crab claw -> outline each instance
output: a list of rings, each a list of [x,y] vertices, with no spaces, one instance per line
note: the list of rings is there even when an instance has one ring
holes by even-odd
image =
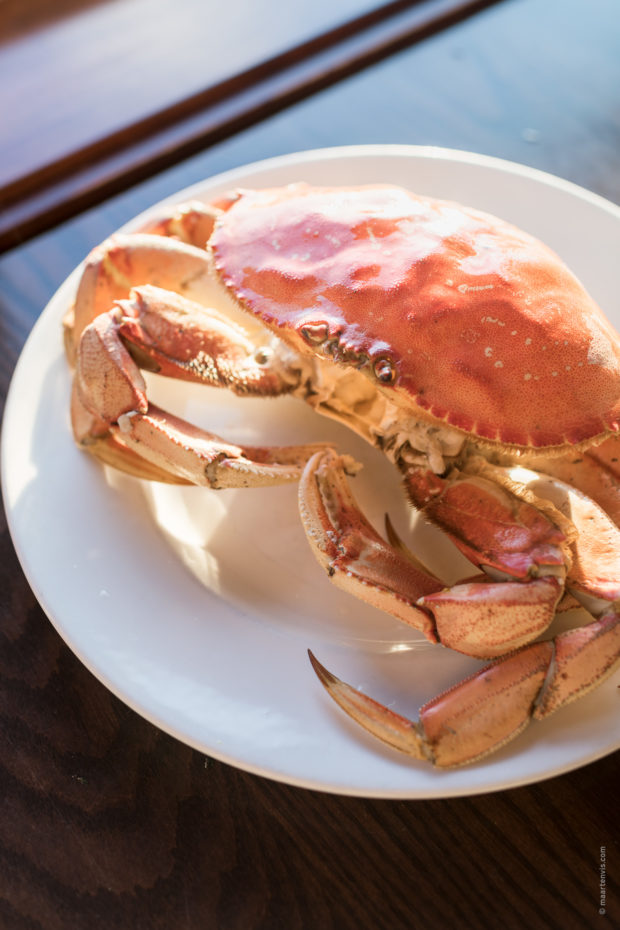
[[[611,675],[620,664],[620,617],[612,610],[586,626],[560,634],[554,640],[531,644],[475,673],[421,707],[419,721],[411,721],[336,678],[309,653],[314,670],[330,696],[348,715],[381,741],[417,759],[428,761],[439,767],[454,767],[474,762],[495,751],[519,735],[533,718],[540,719],[587,693]]]
[[[532,640],[545,631],[553,619],[563,588],[561,581],[553,576],[510,582],[472,581],[446,588],[440,580],[423,570],[418,560],[409,558],[403,546],[386,543],[376,532],[361,512],[352,494],[346,478],[346,463],[332,450],[326,449],[313,456],[306,465],[299,486],[300,511],[309,542],[317,559],[327,570],[333,582],[366,602],[382,609],[424,633],[428,639],[469,655],[487,658],[502,655]]]
[[[141,367],[174,378],[230,389],[235,393],[245,395],[274,396],[289,392],[296,386],[300,376],[293,369],[289,369],[281,354],[286,352],[277,340],[271,340],[265,345],[257,346],[242,328],[229,320],[222,314],[172,292],[148,285],[132,289],[129,299],[116,302],[123,315],[118,326],[119,335]]]
[[[483,474],[464,474],[455,469],[444,478],[422,468],[408,468],[405,477],[405,486],[411,502],[431,521],[443,529],[466,557],[476,565],[489,567],[519,579],[551,571],[555,573],[563,570],[566,559],[564,543],[565,535],[552,519],[531,503],[516,496],[496,481]]]
[[[381,538],[361,512],[352,495],[346,477],[346,468],[351,470],[351,463],[331,450],[322,450],[309,459],[299,484],[299,504],[302,521],[311,547],[319,563],[326,569],[333,583],[370,604],[388,612],[419,630],[432,642],[437,642],[434,625],[428,613],[415,603],[423,594],[431,594],[443,588],[441,582],[422,571],[403,554]]]
[[[84,329],[100,315],[110,310],[115,301],[126,298],[133,286],[148,283],[173,291],[194,300],[207,303],[214,292],[208,256],[204,249],[162,236],[138,233],[115,235],[94,249],[87,257],[77,291],[74,305],[64,319],[65,349],[70,362],[74,362],[80,339]]]
[[[84,330],[79,345],[72,403],[72,422],[76,440],[90,452],[106,463],[143,478],[194,484],[215,488],[261,486],[297,481],[308,458],[324,447],[321,443],[287,447],[256,447],[233,444],[212,433],[202,430],[148,402],[144,380],[121,335],[125,324],[119,309],[99,316]],[[213,338],[229,344],[229,376],[233,378],[235,348],[243,354],[247,346],[234,340],[232,332],[217,333]],[[214,367],[214,384],[218,370]]]
[[[513,480],[520,481],[537,500],[550,505],[575,528],[570,544],[571,562],[567,575],[567,584],[577,597],[584,595],[612,602],[620,599],[620,528],[598,504],[581,490],[576,488],[554,476],[543,474],[517,466],[507,470]]]
[[[475,581],[462,583],[419,599],[418,604],[433,612],[439,641],[445,646],[474,657],[491,658],[530,642],[547,629],[554,617],[564,588],[558,579],[551,576],[522,582],[507,582]]]

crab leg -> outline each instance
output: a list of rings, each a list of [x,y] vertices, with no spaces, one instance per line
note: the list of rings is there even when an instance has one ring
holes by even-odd
[[[118,425],[112,426],[112,433],[118,436],[124,444],[154,465],[175,474],[193,484],[219,489],[230,487],[258,487],[297,481],[307,459],[316,452],[318,444],[287,447],[264,447],[240,446],[227,442],[214,434],[200,429],[185,421],[150,404],[146,413],[132,412],[119,416]]]
[[[602,508],[615,523],[620,527],[620,434],[614,434],[602,443],[582,452],[573,450],[570,454],[558,455],[522,455],[520,459],[525,467],[554,477],[584,493]]]
[[[593,689],[613,673],[620,663],[620,617],[611,609],[586,626],[559,634],[554,640],[531,644],[485,667],[421,707],[418,723],[409,720],[336,678],[310,653],[313,668],[329,694],[346,713],[378,739],[403,752],[441,767],[452,767],[474,762],[496,750],[520,734],[532,719],[541,719]]]
[[[158,216],[152,217],[140,228],[139,232],[170,237],[201,248],[205,248],[214,228],[215,221],[221,214],[225,212],[239,199],[238,194],[233,192],[222,196],[208,203],[196,200],[188,201],[184,203],[175,205]]]
[[[551,576],[509,583],[473,581],[445,589],[441,581],[425,572],[398,547],[386,543],[376,532],[361,512],[350,490],[346,477],[346,463],[330,449],[315,454],[306,464],[299,487],[300,511],[309,542],[317,559],[327,570],[334,583],[365,601],[386,611],[423,632],[428,639],[469,655],[489,657],[503,654],[535,638],[550,625],[562,592],[561,580]]]
[[[148,403],[145,383],[138,366],[125,345],[124,332],[150,335],[138,318],[123,317],[121,309],[99,315],[84,331],[78,349],[72,408],[72,420],[76,440],[103,461],[142,477],[217,487],[259,486],[298,480],[304,462],[323,445],[315,444],[271,449],[234,445]],[[211,331],[204,325],[211,317],[202,309],[202,329],[192,328],[193,306],[178,298],[177,316],[187,314],[186,339],[173,336],[175,321],[163,315],[159,320],[159,332],[165,352],[156,352],[148,338],[138,353],[149,359],[153,368],[156,360],[162,373],[171,373],[179,368],[187,379],[227,386],[240,385],[239,390],[246,393],[279,393],[289,390],[290,384],[276,371],[248,356],[253,345],[238,331],[215,317]],[[152,306],[145,319],[152,328],[157,318]],[[180,352],[176,361],[169,353],[174,350]]]
[[[176,206],[169,211],[146,222],[139,232],[173,238],[200,248],[204,248],[213,231],[215,221],[222,210],[215,204],[206,204],[199,201],[189,201]]]

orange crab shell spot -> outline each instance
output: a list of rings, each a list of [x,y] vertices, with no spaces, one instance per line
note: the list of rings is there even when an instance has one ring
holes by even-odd
[[[340,360],[367,364],[427,415],[484,438],[517,445],[538,447],[577,443],[620,428],[620,343],[617,334],[575,277],[552,251],[529,235],[494,217],[450,202],[433,200],[392,187],[314,188],[301,184],[255,192],[245,191],[218,220],[210,245],[220,278],[242,305],[300,350],[322,354],[327,350]]]

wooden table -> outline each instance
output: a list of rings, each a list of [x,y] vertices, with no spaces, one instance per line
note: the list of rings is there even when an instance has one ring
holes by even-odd
[[[114,3],[59,3],[51,20],[48,5],[31,4],[32,20],[19,3],[0,5],[1,149],[2,192],[0,282],[1,394],[4,401],[12,371],[30,329],[55,289],[95,243],[152,202],[206,176],[264,157],[323,146],[376,142],[430,144],[487,153],[550,171],[620,203],[620,20],[616,0],[504,0],[498,3],[313,3],[305,13],[284,14],[264,28],[276,3],[192,3],[188,0]],[[10,930],[119,930],[351,928],[577,928],[620,925],[618,788],[620,765],[617,753],[572,773],[527,787],[467,798],[420,801],[370,800],[311,792],[254,776],[209,758],[159,731],[110,694],[80,663],[48,622],[21,572],[4,519],[1,544],[0,711],[0,927]],[[606,848],[606,914],[600,914],[601,848]]]

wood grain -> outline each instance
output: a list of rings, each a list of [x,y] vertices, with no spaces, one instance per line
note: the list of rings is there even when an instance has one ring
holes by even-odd
[[[200,0],[126,0],[122,3],[97,6],[5,45],[0,61],[0,113],[5,127],[0,172],[0,252],[197,151],[370,64],[494,2],[490,0],[397,0],[384,4],[343,0],[335,5],[325,0],[295,8],[274,3],[257,5],[248,0],[206,5]],[[268,18],[270,29],[260,28]]]
[[[616,799],[620,765],[618,753],[575,772],[531,786],[472,798],[421,801],[387,801],[333,796],[286,786],[239,771],[196,752],[157,730],[109,693],[70,652],[42,612],[19,567],[4,517],[0,515],[0,923],[2,930],[312,930],[406,930],[501,927],[576,930],[620,925],[620,815]],[[619,41],[616,0],[507,0],[236,134],[13,250],[0,259],[0,399],[3,404],[12,370],[27,335],[53,291],[93,245],[153,201],[218,171],[282,152],[350,142],[406,142],[474,149],[553,171],[620,203]],[[607,851],[607,914],[599,915],[600,847]]]
[[[598,864],[601,844],[606,846],[614,863],[618,833],[617,805],[613,804],[618,776],[617,758],[610,758],[573,774],[531,787],[476,798],[416,802],[378,801],[329,796],[284,786],[240,772],[202,756],[156,730],[111,696],[64,646],[26,589],[12,584],[15,601],[2,609],[0,719],[5,747],[0,764],[3,810],[0,824],[0,918],[3,927],[87,928],[250,928],[349,928],[472,927],[591,927],[598,912]],[[11,560],[3,562],[2,580],[5,591],[18,568]],[[617,873],[609,868],[608,901],[618,902]]]
[[[16,13],[0,5],[0,35],[3,39],[2,74],[11,78],[0,86],[0,110],[4,116],[4,156],[0,170],[0,186],[9,190],[18,182],[47,170],[72,155],[179,103],[234,79],[351,20],[371,11],[377,5],[370,0],[360,3],[347,0],[337,6],[323,0],[301,7],[296,15],[291,8],[278,11],[274,4],[257,4],[244,0],[230,0],[225,5],[194,0],[125,0],[121,2],[74,4],[52,18],[49,4],[35,4],[27,31],[22,13],[20,30],[15,29]],[[259,28],[265,20],[272,20],[270,29]]]

